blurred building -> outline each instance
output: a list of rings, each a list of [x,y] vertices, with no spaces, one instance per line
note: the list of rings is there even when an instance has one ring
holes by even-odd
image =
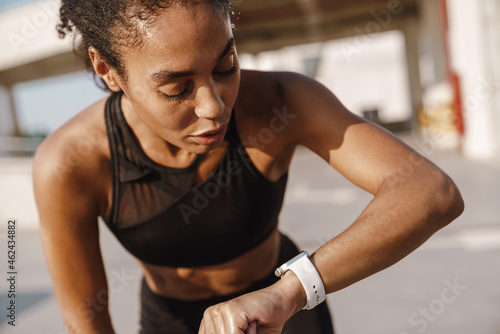
[[[496,110],[500,105],[500,66],[496,60],[500,58],[500,24],[496,18],[500,12],[500,4],[495,0],[288,0],[271,1],[259,0],[244,0],[234,9],[233,20],[243,65],[259,69],[298,71],[314,77],[330,88],[349,109],[395,131],[422,130],[427,139],[427,145],[463,148],[463,152],[471,157],[484,158],[500,152],[500,134],[494,131],[500,124],[500,117]],[[60,1],[56,0],[40,0],[0,12],[0,72],[0,136],[12,138],[21,134],[13,96],[13,87],[20,83],[81,70],[81,61],[71,53],[71,42],[59,40],[54,29]]]

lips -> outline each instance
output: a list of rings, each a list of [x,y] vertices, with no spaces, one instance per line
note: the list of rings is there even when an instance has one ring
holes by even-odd
[[[202,145],[213,145],[220,142],[223,139],[227,129],[227,124],[222,127],[221,128],[207,131],[200,134],[194,135],[192,137],[196,142]]]
[[[225,130],[226,126],[222,127],[218,129],[210,131],[208,131],[198,135],[193,135],[196,137],[208,136],[216,134],[224,130]]]

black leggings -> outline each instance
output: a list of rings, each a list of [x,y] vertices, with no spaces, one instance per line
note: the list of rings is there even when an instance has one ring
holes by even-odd
[[[276,282],[278,279],[272,272],[268,277],[258,282],[253,283],[250,287],[240,293],[224,296],[218,296],[206,300],[194,301],[182,301],[158,295],[151,291],[144,278],[142,279],[141,296],[141,327],[140,334],[197,334],[204,312],[208,307],[237,297],[243,294],[264,288]],[[333,334],[334,332],[329,310],[326,301],[312,310],[308,311],[302,310],[292,317],[285,325],[282,332],[284,334]],[[281,233],[281,240],[280,253],[278,263],[280,264],[285,262],[297,255],[299,251],[293,242]]]

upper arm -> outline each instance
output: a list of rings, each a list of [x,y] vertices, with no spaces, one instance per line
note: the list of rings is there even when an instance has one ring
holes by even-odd
[[[107,312],[96,313],[90,306],[88,301],[96,298],[99,291],[107,288],[106,279],[99,244],[98,220],[99,208],[96,201],[95,191],[88,180],[84,165],[69,165],[68,155],[71,144],[60,134],[56,133],[44,141],[37,151],[33,166],[33,177],[35,197],[39,213],[41,238],[44,251],[54,284],[56,295],[61,309],[66,322],[78,326],[88,326],[89,331],[94,322],[107,317]]]
[[[435,166],[385,130],[349,112],[335,96],[332,92],[316,81],[296,74],[285,74],[284,87],[287,108],[296,116],[288,132],[298,144],[304,145],[316,153],[353,183],[373,194],[377,192],[383,181],[390,175],[401,172],[401,165],[407,163],[413,166],[415,170],[440,171]]]

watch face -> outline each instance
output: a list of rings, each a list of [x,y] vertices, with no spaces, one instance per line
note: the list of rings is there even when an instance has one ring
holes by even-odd
[[[277,277],[281,277],[289,268],[289,266],[304,256],[308,256],[308,253],[305,251],[303,251],[285,263],[275,270],[275,274]]]
[[[304,256],[308,256],[308,253],[305,251],[303,251],[297,255],[293,258],[287,262],[286,261],[285,265],[289,265],[295,262]]]

